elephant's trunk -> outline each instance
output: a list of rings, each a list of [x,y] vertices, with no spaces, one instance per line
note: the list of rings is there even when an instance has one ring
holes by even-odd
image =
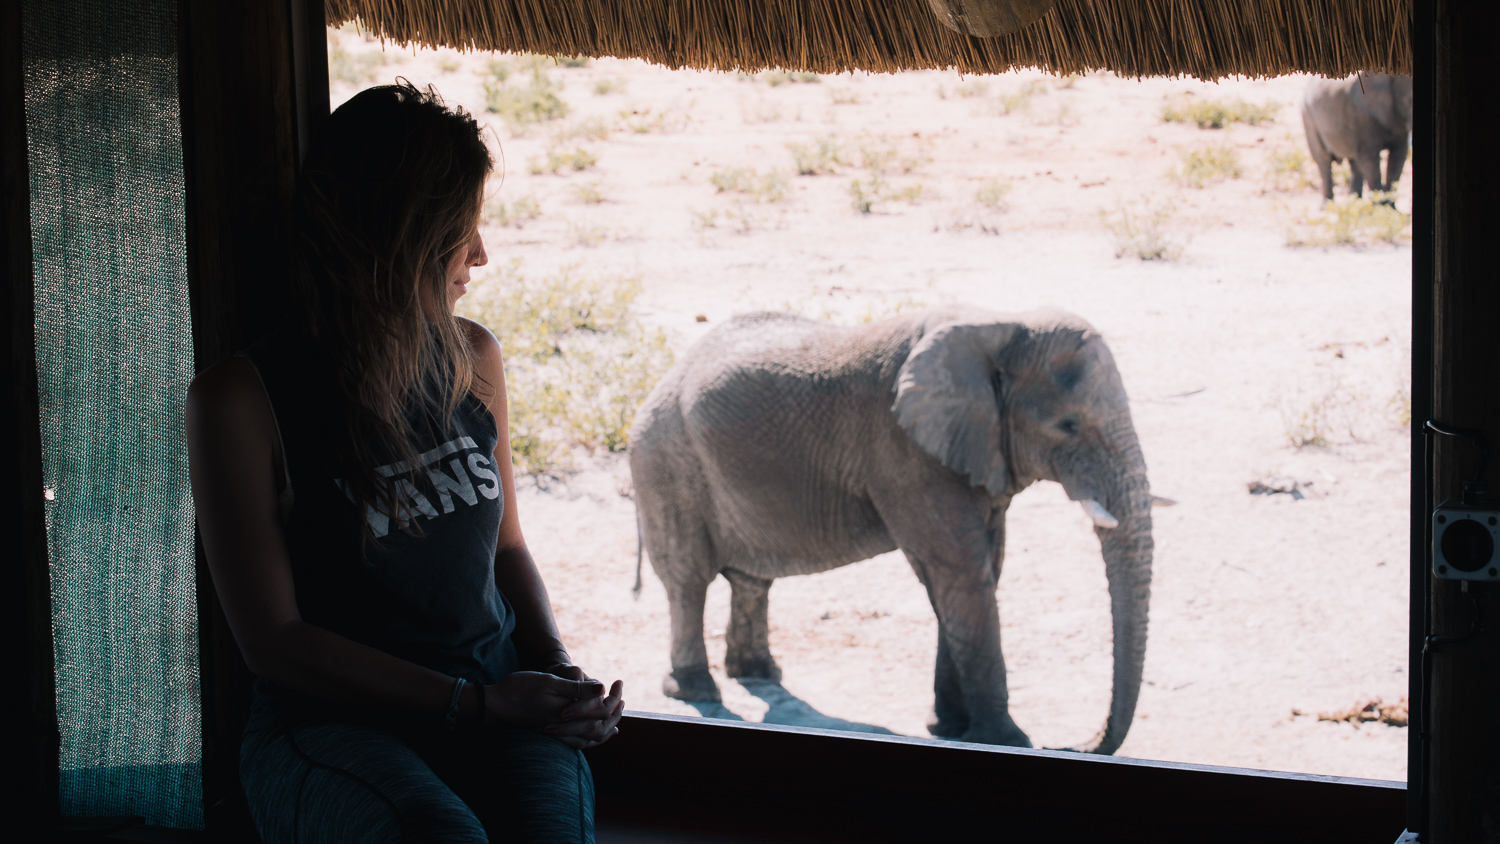
[[[1081,750],[1112,755],[1124,741],[1132,722],[1141,687],[1146,649],[1153,551],[1150,491],[1138,442],[1128,420],[1115,439],[1111,462],[1124,470],[1106,485],[1106,499],[1103,503],[1120,524],[1114,528],[1096,526],[1106,570],[1111,600],[1113,635],[1113,685],[1108,719],[1100,733]]]

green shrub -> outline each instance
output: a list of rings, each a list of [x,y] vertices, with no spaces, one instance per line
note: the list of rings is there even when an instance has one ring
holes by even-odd
[[[956,91],[960,98],[976,98],[984,96],[988,93],[990,87],[988,82],[981,79],[974,79],[969,81],[961,83],[957,86]]]
[[[829,135],[815,139],[811,144],[791,143],[786,144],[787,149],[792,153],[797,171],[799,175],[820,175],[836,173],[838,167],[847,163],[842,157],[840,144],[834,135]]]
[[[573,190],[576,197],[585,204],[600,204],[606,202],[607,198],[603,191],[601,182],[594,181],[573,186]]]
[[[581,139],[593,141],[603,141],[609,138],[612,128],[606,121],[598,117],[590,117],[583,120],[565,125],[549,133],[549,140],[554,145],[560,145],[570,140]]]
[[[329,74],[332,79],[356,86],[360,86],[375,80],[378,68],[388,63],[386,55],[382,52],[368,51],[357,55],[349,53],[336,41],[331,44],[329,59]]]
[[[532,73],[529,83],[523,86],[503,82],[484,84],[486,109],[499,115],[514,132],[533,124],[564,118],[570,113],[570,106],[556,94],[563,87],[539,70]]]
[[[1287,239],[1290,246],[1345,245],[1369,245],[1394,242],[1411,238],[1412,215],[1401,211],[1394,206],[1394,194],[1370,192],[1364,197],[1349,196],[1327,202],[1321,211],[1310,213],[1294,222]]]
[[[762,74],[762,79],[772,87],[776,87],[785,84],[801,83],[806,84],[814,84],[822,82],[817,73],[801,72],[795,72],[776,70]]]
[[[523,474],[546,474],[570,468],[575,451],[624,451],[635,412],[674,360],[664,331],[643,327],[634,308],[642,286],[635,278],[596,279],[580,276],[573,266],[543,279],[527,279],[518,261],[481,281],[470,295],[460,300],[459,312],[489,327],[500,341],[505,359],[512,459]]]
[[[585,56],[570,56],[558,55],[553,57],[556,65],[566,68],[582,68],[588,65],[590,58]]]
[[[619,111],[623,129],[636,134],[664,134],[683,130],[690,120],[687,115],[675,109],[654,109],[650,107],[637,107]]]
[[[758,202],[779,202],[785,199],[788,188],[787,180],[781,172],[769,171],[763,174],[759,173],[754,168],[732,168],[714,172],[710,180],[718,193],[730,192],[746,194]]]
[[[1309,157],[1306,152],[1294,145],[1273,150],[1268,156],[1269,174],[1269,183],[1272,190],[1287,192],[1299,191],[1315,185],[1308,174]]]
[[[540,217],[542,213],[540,205],[533,195],[525,195],[508,204],[497,196],[485,202],[483,216],[486,222],[504,227],[521,228],[527,223]]]
[[[1105,226],[1116,238],[1116,258],[1129,256],[1144,260],[1176,261],[1181,255],[1186,244],[1168,234],[1166,226],[1173,216],[1176,207],[1170,202],[1154,204],[1149,201],[1143,201],[1135,208],[1122,205],[1113,212],[1100,211],[1100,217]]]
[[[529,163],[529,172],[534,175],[550,174],[557,175],[563,170],[582,171],[591,168],[597,164],[597,157],[583,147],[575,147],[569,151],[560,146],[554,146],[549,148],[543,158],[532,158]]]
[[[1182,183],[1200,190],[1209,184],[1232,178],[1239,178],[1242,174],[1242,169],[1237,155],[1234,150],[1226,146],[1210,146],[1184,153],[1182,157],[1182,167],[1174,174]]]
[[[1230,100],[1183,98],[1175,103],[1164,106],[1161,115],[1163,122],[1194,122],[1201,128],[1221,129],[1230,123],[1238,122],[1253,125],[1274,120],[1282,105],[1271,100],[1258,105],[1236,99]]]
[[[983,180],[975,195],[976,202],[993,210],[1001,211],[1006,210],[1007,206],[1004,198],[1012,189],[1012,185],[1008,180],[996,177]]]
[[[626,80],[622,78],[598,79],[593,86],[593,93],[596,95],[622,94],[626,86]]]
[[[863,214],[871,214],[879,204],[900,200],[914,205],[921,200],[924,189],[922,185],[918,184],[897,188],[884,181],[878,174],[872,173],[869,179],[862,181],[858,179],[852,180],[849,189],[852,207]]]
[[[850,87],[837,87],[829,90],[829,94],[832,104],[837,105],[861,104],[862,98],[858,91]]]
[[[1048,94],[1048,86],[1040,80],[1034,80],[1024,84],[1017,89],[1007,92],[1002,92],[998,101],[990,105],[995,114],[1008,115],[1029,110],[1033,96]]]

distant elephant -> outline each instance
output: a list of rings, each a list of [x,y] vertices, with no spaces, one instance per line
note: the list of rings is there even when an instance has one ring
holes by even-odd
[[[1057,311],[1008,316],[957,308],[934,310],[861,327],[838,327],[780,313],[739,316],[701,339],[651,393],[633,424],[629,457],[646,550],[669,595],[672,634],[671,671],[663,683],[666,695],[690,701],[718,701],[703,640],[705,593],[721,573],[733,588],[725,669],[731,677],[781,678],[768,646],[768,594],[774,578],[824,571],[901,548],[927,592],[939,622],[932,733],[943,738],[1026,747],[1031,743],[1010,717],[996,596],[1003,558],[1005,515],[1013,496],[1039,479],[1057,480],[1093,519],[1106,567],[1113,618],[1113,690],[1107,722],[1086,750],[1111,754],[1125,740],[1142,682],[1153,552],[1150,491],[1122,380],[1103,338],[1082,319]]]
[[[1373,191],[1393,190],[1404,168],[1412,124],[1413,92],[1411,77],[1378,73],[1337,80],[1317,79],[1309,83],[1304,95],[1301,112],[1310,155],[1319,168],[1325,199],[1333,199],[1332,162],[1346,160],[1351,163],[1351,194],[1362,196],[1364,183],[1368,181]],[[1380,152],[1388,150],[1385,180],[1380,179]]]

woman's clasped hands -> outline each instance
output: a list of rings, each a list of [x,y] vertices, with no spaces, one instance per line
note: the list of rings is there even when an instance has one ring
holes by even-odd
[[[543,672],[525,671],[516,672],[485,688],[484,700],[486,708],[483,718],[486,723],[503,723],[535,729],[578,750],[599,745],[618,733],[618,725],[624,709],[623,681],[615,681],[606,692],[604,684],[587,676],[580,667],[561,662]]]

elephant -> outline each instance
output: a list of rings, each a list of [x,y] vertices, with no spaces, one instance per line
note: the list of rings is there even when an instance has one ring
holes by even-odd
[[[1057,481],[1093,520],[1107,574],[1113,626],[1113,690],[1106,724],[1082,750],[1113,754],[1130,728],[1142,681],[1153,556],[1150,490],[1121,375],[1100,333],[1078,316],[1053,310],[1007,316],[951,306],[851,328],[784,314],[760,313],[736,317],[702,337],[650,393],[631,427],[628,455],[645,549],[669,596],[672,668],[662,684],[666,695],[689,701],[719,701],[702,636],[706,590],[721,573],[732,587],[725,670],[730,677],[781,680],[768,643],[768,595],[774,578],[820,572],[901,548],[928,596],[939,626],[930,732],[940,738],[1029,748],[1030,740],[1010,717],[996,595],[1003,559],[1006,513],[1013,496],[1040,479]]]
[[[1404,168],[1412,124],[1413,90],[1411,77],[1376,73],[1337,80],[1317,79],[1309,83],[1304,95],[1301,112],[1309,153],[1319,169],[1325,200],[1333,199],[1332,162],[1346,160],[1351,163],[1351,194],[1362,196],[1365,181],[1376,191],[1393,190]],[[1380,177],[1380,152],[1388,150],[1385,178]]]

